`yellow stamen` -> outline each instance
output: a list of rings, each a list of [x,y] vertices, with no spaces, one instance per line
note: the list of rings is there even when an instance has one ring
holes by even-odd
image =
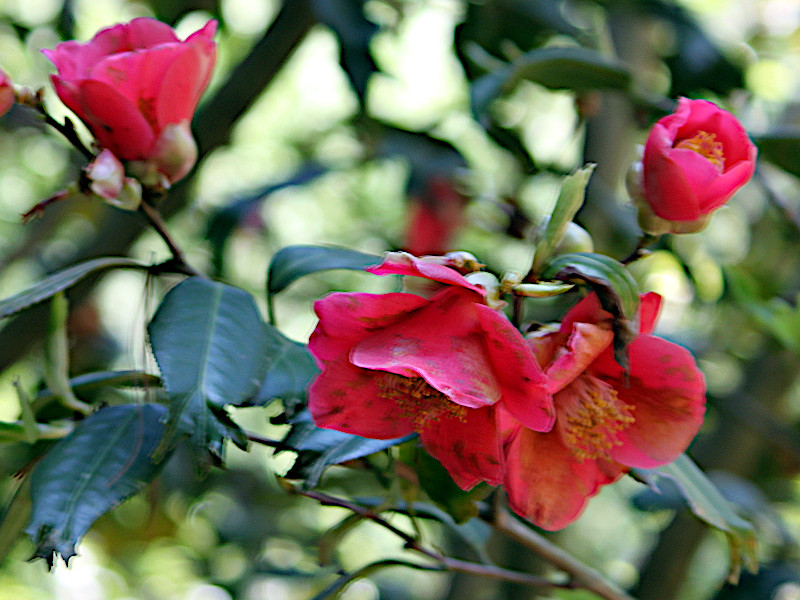
[[[691,150],[703,156],[715,165],[721,173],[724,169],[725,160],[723,144],[716,139],[716,134],[700,130],[693,137],[681,140],[673,147]]]
[[[592,459],[600,459],[611,460],[610,451],[615,447],[621,445],[617,434],[629,427],[635,420],[631,413],[635,407],[621,401],[613,388],[601,380],[589,375],[582,375],[560,393],[562,402],[559,417],[563,419],[561,426],[565,443],[579,460]]]
[[[432,420],[436,421],[443,416],[452,416],[463,422],[466,418],[466,408],[452,401],[444,394],[434,388],[421,377],[406,377],[390,373],[382,373],[379,377],[379,385],[381,397],[392,400],[397,404],[401,415],[414,423],[415,429],[420,430]]]

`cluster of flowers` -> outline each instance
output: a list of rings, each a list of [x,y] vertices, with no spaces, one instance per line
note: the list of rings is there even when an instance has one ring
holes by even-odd
[[[571,309],[558,327],[541,329],[525,338],[501,312],[487,305],[487,292],[440,257],[417,258],[405,253],[389,253],[381,265],[367,269],[377,275],[396,274],[428,280],[425,296],[403,292],[386,294],[334,293],[315,302],[319,323],[308,344],[322,369],[309,391],[309,407],[317,425],[380,440],[417,432],[425,449],[442,463],[459,486],[467,490],[480,481],[505,486],[512,509],[542,528],[556,530],[574,521],[600,486],[615,481],[631,467],[650,468],[673,461],[688,445],[702,424],[705,406],[705,382],[691,354],[679,345],[651,335],[661,298],[653,293],[642,296],[638,335],[628,347],[630,364],[627,372],[614,359],[612,317],[591,293]]]
[[[639,333],[628,347],[630,364],[627,371],[614,359],[612,318],[591,293],[573,307],[559,325],[524,336],[487,299],[487,291],[453,264],[394,252],[370,272],[381,275],[396,274],[430,281],[424,292],[387,294],[335,293],[316,302],[319,323],[308,346],[323,370],[309,390],[309,407],[318,425],[371,438],[389,439],[414,432],[464,490],[482,481],[506,487],[512,509],[545,529],[559,529],[578,517],[589,497],[633,467],[651,468],[671,461],[685,449],[702,424],[705,402],[704,380],[692,356],[680,346],[651,335],[661,299],[653,293],[642,296],[638,320]],[[197,147],[190,130],[190,120],[210,79],[216,56],[214,20],[182,42],[170,27],[153,19],[141,18],[103,30],[87,43],[66,42],[44,52],[59,71],[51,80],[58,95],[94,135],[96,153],[84,171],[82,191],[126,208],[137,208],[144,187],[161,191],[188,174],[197,159]],[[709,214],[727,201],[753,174],[756,151],[737,119],[708,101],[681,99],[675,112],[656,123],[628,183],[644,230],[653,234],[692,232],[704,227]],[[38,96],[15,89],[7,75],[0,70],[0,116],[16,101],[32,104]]]

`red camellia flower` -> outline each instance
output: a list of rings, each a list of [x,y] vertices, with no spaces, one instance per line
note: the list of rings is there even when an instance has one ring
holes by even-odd
[[[681,98],[675,112],[657,121],[651,130],[644,149],[641,174],[641,190],[634,195],[640,210],[640,221],[644,230],[656,234],[671,232],[678,233],[697,231],[703,227],[709,214],[721,206],[753,176],[757,151],[741,124],[732,114],[707,101]]]
[[[11,80],[5,72],[0,68],[0,116],[2,116],[8,112],[15,102],[15,92]]]
[[[309,389],[309,409],[318,426],[371,438],[388,439],[418,432],[425,448],[444,465],[458,485],[467,490],[482,480],[496,486],[502,482],[504,472],[502,446],[496,427],[496,407],[501,404],[530,430],[547,431],[552,427],[555,415],[543,374],[528,344],[505,316],[485,304],[485,290],[474,285],[454,269],[400,253],[390,253],[381,265],[367,269],[376,275],[398,274],[423,278],[443,285],[428,298],[409,293],[370,294],[362,293],[334,293],[314,303],[319,322],[308,344],[322,370]]]
[[[570,310],[558,330],[532,337],[529,341],[549,380],[548,389],[553,395],[557,415],[555,427],[550,433],[538,433],[516,422],[507,413],[501,416],[506,435],[506,487],[512,509],[538,526],[555,531],[577,519],[589,498],[603,485],[613,482],[632,467],[650,468],[669,463],[685,450],[701,426],[705,408],[705,382],[692,355],[683,347],[651,335],[660,304],[660,296],[651,293],[643,296],[640,313],[640,333],[629,346],[630,369],[627,374],[614,358],[611,315],[603,310],[596,295],[591,294]]]
[[[209,82],[216,57],[216,46],[213,40],[217,24],[214,20],[181,42],[169,26],[151,18],[137,18],[128,23],[102,30],[88,43],[69,41],[43,53],[56,65],[59,74],[51,76],[57,95],[88,127],[101,147],[109,150],[121,160],[132,161],[131,168],[146,184],[167,186],[185,176],[196,161],[197,149],[190,131],[190,121],[202,94]]]

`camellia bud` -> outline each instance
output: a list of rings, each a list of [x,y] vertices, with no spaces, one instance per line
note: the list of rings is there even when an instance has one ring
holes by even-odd
[[[106,200],[116,198],[120,193],[122,189],[124,174],[124,169],[122,164],[110,150],[103,150],[95,159],[86,166],[84,170],[89,181],[89,187],[94,194]]]
[[[6,73],[0,68],[0,116],[6,114],[11,108],[15,102],[15,91],[12,82]]]
[[[136,210],[141,202],[142,196],[141,184],[137,180],[125,177],[123,165],[111,151],[103,150],[94,160],[85,167],[85,173],[89,183],[89,190],[113,206],[127,210]]]
[[[655,235],[666,233],[685,233],[698,231],[704,227],[710,214],[728,201],[737,190],[747,183],[754,173],[757,150],[739,121],[730,113],[707,101],[681,98],[674,113],[663,118],[655,123],[647,139],[641,163],[633,166],[628,176],[628,188],[639,211],[639,222],[645,232]]]

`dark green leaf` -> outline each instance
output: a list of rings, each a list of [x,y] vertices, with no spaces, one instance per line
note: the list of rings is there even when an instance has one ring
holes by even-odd
[[[301,399],[305,398],[307,387],[318,372],[313,359],[305,345],[286,338],[276,328],[268,326],[268,337],[269,343],[268,352],[272,361],[259,390],[251,404],[264,405],[277,398],[286,399]]]
[[[247,444],[243,434],[224,412],[225,405],[245,405],[257,393],[269,365],[269,335],[252,297],[242,290],[200,278],[189,278],[173,288],[163,300],[148,328],[151,345],[170,399],[170,412],[164,448],[179,434],[187,435],[201,467],[221,462],[224,439],[230,439],[242,446]]]
[[[694,462],[685,454],[680,456],[672,463],[653,469],[633,469],[632,474],[657,490],[663,478],[667,478],[678,485],[692,512],[699,518],[710,525],[722,531],[727,535],[731,549],[731,562],[728,579],[734,583],[738,578],[743,562],[751,572],[757,570],[758,560],[756,553],[756,539],[752,525],[737,514],[732,506],[721,494]]]
[[[288,478],[305,479],[305,486],[311,488],[317,485],[325,468],[330,465],[337,464],[369,455],[396,445],[413,438],[415,434],[400,438],[381,440],[365,438],[329,429],[324,429],[317,427],[308,411],[303,411],[296,416],[292,423],[292,429],[283,441],[287,445],[298,451],[298,460],[287,475]]]
[[[597,52],[579,47],[551,47],[535,49],[525,54],[504,68],[488,74],[474,81],[471,88],[473,114],[479,116],[483,115],[492,101],[512,89],[522,80],[527,80],[551,89],[568,89],[578,91],[598,89],[627,89],[631,81],[631,75],[624,65]]]
[[[753,138],[759,149],[760,157],[766,159],[782,169],[795,176],[800,178],[800,126],[785,126]]]
[[[382,261],[380,257],[341,247],[325,246],[307,246],[299,245],[285,247],[276,253],[269,267],[267,290],[269,296],[273,295],[283,290],[300,277],[313,273],[326,270],[339,269],[359,270]]]
[[[0,318],[5,318],[46,299],[70,287],[91,273],[110,268],[147,268],[145,264],[137,260],[120,257],[105,257],[86,261],[52,274],[26,290],[0,302]]]
[[[155,461],[152,455],[162,438],[167,410],[162,405],[147,404],[143,405],[126,405],[104,408],[82,421],[71,434],[53,446],[44,458],[34,469],[31,475],[30,495],[32,503],[31,519],[25,531],[36,544],[35,556],[45,558],[51,565],[58,553],[67,562],[75,553],[75,547],[96,519],[138,491],[158,473],[164,461]]]
[[[553,279],[568,282],[586,282],[598,296],[603,308],[613,316],[615,358],[622,366],[628,368],[627,347],[636,334],[631,321],[635,317],[639,302],[638,285],[624,265],[613,259],[604,255],[592,253],[570,253],[556,256],[548,262],[542,274],[542,278],[548,280]]]

